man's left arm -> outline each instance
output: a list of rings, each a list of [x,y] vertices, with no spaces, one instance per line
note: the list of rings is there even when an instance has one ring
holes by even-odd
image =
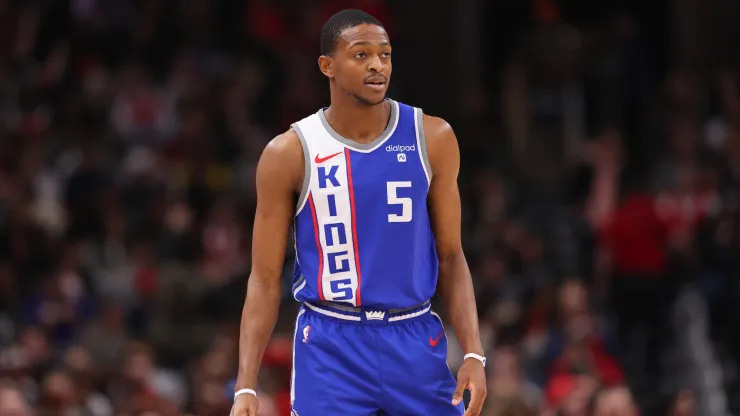
[[[432,177],[428,198],[430,216],[436,241],[439,264],[439,291],[442,297],[446,311],[464,354],[475,354],[482,357],[484,353],[480,339],[477,310],[471,275],[462,249],[461,230],[461,208],[460,195],[457,181],[460,165],[460,153],[456,137],[451,127],[442,119],[424,115],[424,128]],[[465,416],[476,416],[480,413],[486,394],[485,372],[483,363],[475,358],[467,358],[458,372],[458,385],[453,397],[453,404],[460,403],[464,389],[471,390],[471,401]]]

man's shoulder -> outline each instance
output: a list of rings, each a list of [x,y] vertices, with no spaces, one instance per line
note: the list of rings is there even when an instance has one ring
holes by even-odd
[[[429,152],[433,152],[437,151],[443,155],[448,154],[452,147],[457,147],[457,140],[454,131],[448,122],[442,118],[425,114],[423,115],[423,129],[426,143]]]
[[[276,136],[266,146],[262,153],[258,167],[258,177],[260,171],[275,179],[282,177],[293,186],[302,181],[304,168],[304,160],[303,149],[297,131],[290,129],[285,132]]]
[[[424,114],[422,119],[423,125],[424,139],[426,143],[427,152],[431,168],[433,172],[438,172],[446,170],[445,166],[450,164],[455,165],[459,162],[459,149],[457,139],[453,130],[449,123],[443,118]]]
[[[303,151],[298,133],[292,128],[276,136],[268,143],[264,150],[263,155],[276,157],[282,159],[296,159],[303,160]]]
[[[447,121],[440,117],[424,114],[423,116],[423,120],[425,136],[426,136],[428,140],[431,136],[432,139],[445,136],[454,135],[452,128]]]

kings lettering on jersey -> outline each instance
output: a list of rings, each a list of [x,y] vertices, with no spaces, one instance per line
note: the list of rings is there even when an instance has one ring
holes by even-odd
[[[346,149],[332,154],[337,156],[323,162],[318,153],[314,159],[317,187],[309,191],[308,196],[317,247],[320,253],[318,276],[317,282],[320,299],[342,302],[350,302],[357,298],[356,294],[360,283],[360,271],[356,243],[353,238],[355,233],[352,227],[353,208],[352,204],[351,171],[350,158]]]
[[[323,109],[293,125],[302,142],[306,165],[304,183],[294,223],[294,234],[296,253],[293,286],[294,297],[301,302],[331,301],[360,306],[403,308],[421,304],[434,294],[437,280],[437,260],[434,240],[427,211],[426,198],[430,180],[430,173],[423,133],[421,110],[389,100],[392,109],[389,125],[380,137],[368,144],[358,144],[342,137],[333,130],[325,118]]]

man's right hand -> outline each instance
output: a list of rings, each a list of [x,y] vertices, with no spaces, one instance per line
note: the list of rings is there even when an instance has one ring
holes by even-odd
[[[258,399],[254,395],[248,394],[243,394],[238,396],[235,400],[231,411],[230,416],[257,416],[259,407]]]

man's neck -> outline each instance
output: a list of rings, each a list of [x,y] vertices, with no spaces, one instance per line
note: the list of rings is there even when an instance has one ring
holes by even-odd
[[[387,100],[375,106],[364,105],[356,102],[351,104],[347,103],[343,99],[341,103],[332,99],[332,103],[325,113],[326,119],[334,130],[342,136],[360,144],[364,144],[369,143],[378,138],[386,128],[390,119],[391,109],[391,103]]]

